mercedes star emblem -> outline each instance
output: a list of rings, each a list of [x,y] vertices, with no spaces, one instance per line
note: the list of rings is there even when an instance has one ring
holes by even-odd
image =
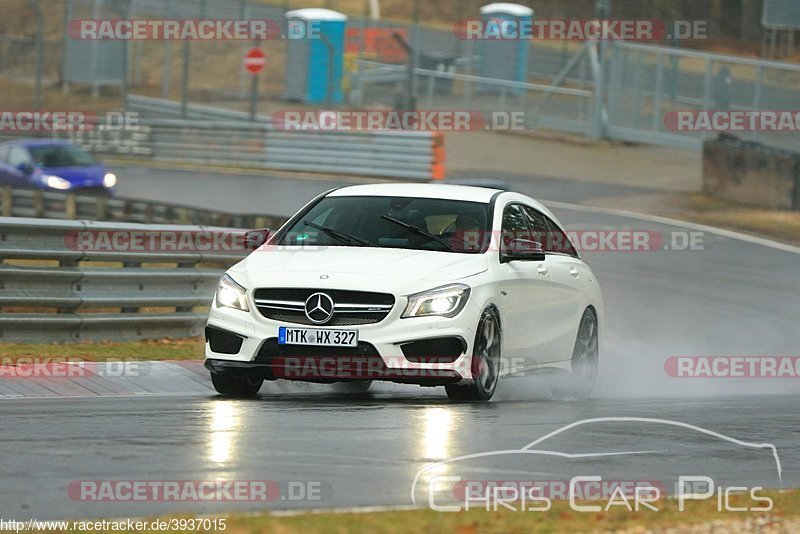
[[[305,314],[310,321],[316,324],[323,324],[328,322],[332,317],[334,309],[334,303],[331,297],[324,293],[313,293],[305,302]]]

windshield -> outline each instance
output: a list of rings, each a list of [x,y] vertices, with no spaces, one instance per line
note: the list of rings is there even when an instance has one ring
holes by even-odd
[[[29,150],[34,161],[38,167],[52,168],[59,167],[81,167],[92,166],[97,164],[96,160],[88,153],[76,147],[63,145],[46,145],[42,146],[32,146]]]
[[[279,245],[326,246],[360,246],[382,248],[395,248],[465,253],[479,253],[483,251],[483,237],[488,235],[489,205],[484,203],[426,198],[364,196],[325,197],[287,229],[278,242]]]

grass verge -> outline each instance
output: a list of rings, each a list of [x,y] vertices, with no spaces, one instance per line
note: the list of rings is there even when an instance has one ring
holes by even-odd
[[[191,360],[202,359],[204,355],[204,342],[202,338],[192,338],[190,339],[172,339],[117,342],[88,342],[57,344],[35,343],[31,344],[21,343],[0,343],[0,358],[6,361],[55,360],[71,360],[102,361],[126,359],[137,360]]]
[[[758,497],[767,496],[773,500],[773,509],[768,512],[721,512],[717,510],[717,499],[713,497],[705,501],[688,502],[685,512],[679,512],[677,500],[661,500],[656,505],[659,511],[630,512],[623,506],[613,507],[609,512],[579,512],[572,510],[567,502],[553,502],[552,508],[545,512],[529,511],[525,512],[504,510],[488,512],[482,509],[456,513],[442,513],[427,509],[421,510],[362,513],[302,513],[295,515],[231,515],[226,518],[226,534],[236,534],[270,532],[278,534],[299,533],[339,533],[362,532],[393,534],[437,532],[472,533],[583,532],[662,532],[667,528],[677,532],[743,532],[747,531],[796,532],[800,524],[800,490],[760,492]],[[762,506],[740,496],[734,496],[730,505],[741,506]],[[187,516],[177,516],[164,519],[191,519]],[[178,528],[170,532],[190,532],[189,528],[182,530]],[[605,506],[606,502],[596,503],[583,503]],[[59,532],[80,532],[76,529]],[[159,532],[152,529],[146,532]]]
[[[800,212],[755,208],[716,198],[702,193],[689,194],[684,204],[685,209],[678,213],[677,217],[685,220],[739,231],[777,240],[789,244],[800,245]]]

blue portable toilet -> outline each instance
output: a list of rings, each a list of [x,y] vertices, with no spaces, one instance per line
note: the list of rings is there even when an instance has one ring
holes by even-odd
[[[343,99],[342,81],[345,38],[346,16],[335,11],[319,8],[307,8],[289,11],[285,14],[287,21],[286,76],[284,97],[289,100],[312,104],[319,103],[341,103]]]
[[[527,80],[529,39],[534,12],[531,8],[517,4],[509,3],[494,3],[483,6],[480,11],[484,35],[491,34],[490,29],[507,24],[509,28],[517,30],[519,38],[513,39],[483,39],[479,41],[478,51],[479,61],[478,74],[483,77],[523,82]]]

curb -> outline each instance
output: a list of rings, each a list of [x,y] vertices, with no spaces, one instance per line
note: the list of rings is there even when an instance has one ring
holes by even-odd
[[[208,373],[204,368],[202,360],[179,361],[73,362],[11,366],[5,367],[0,374],[0,399],[41,398],[142,396],[159,396],[197,394],[215,394]]]

